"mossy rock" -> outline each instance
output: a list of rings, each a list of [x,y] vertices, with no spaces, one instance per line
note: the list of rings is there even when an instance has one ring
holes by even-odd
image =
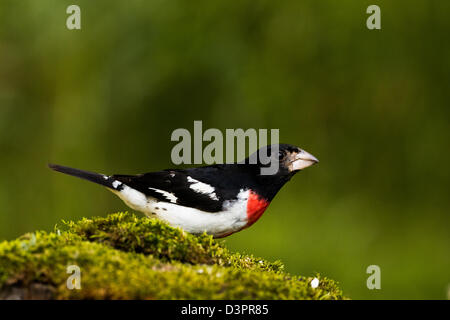
[[[15,240],[0,242],[0,299],[27,299],[31,298],[46,299],[344,299],[343,294],[334,281],[316,275],[320,282],[317,288],[311,288],[312,277],[299,277],[285,273],[281,262],[269,262],[252,256],[233,253],[224,247],[223,241],[216,241],[209,235],[194,236],[178,228],[173,228],[158,220],[138,217],[128,213],[117,213],[104,218],[83,219],[77,222],[64,222],[63,226],[49,233],[41,231],[27,234]],[[68,276],[67,267],[71,265],[79,266],[81,273],[81,289],[68,290],[67,285]]]

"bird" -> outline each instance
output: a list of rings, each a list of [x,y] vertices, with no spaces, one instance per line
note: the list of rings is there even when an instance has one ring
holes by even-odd
[[[262,148],[240,162],[232,163],[216,164],[185,169],[167,169],[160,171],[134,175],[125,175],[119,174],[109,175],[82,170],[55,164],[48,164],[50,169],[93,182],[103,186],[114,193],[128,206],[134,210],[144,213],[148,217],[163,220],[171,226],[180,228],[194,235],[206,233],[216,238],[223,238],[249,227],[255,223],[263,214],[280,189],[298,172],[319,162],[317,158],[299,147],[288,144],[274,144]],[[275,174],[262,174],[262,168],[268,167],[275,164],[279,167]],[[262,153],[263,149],[268,160],[263,160]]]

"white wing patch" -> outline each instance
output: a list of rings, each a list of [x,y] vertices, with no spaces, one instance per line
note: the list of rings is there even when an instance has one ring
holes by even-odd
[[[208,195],[211,199],[215,200],[219,200],[215,192],[215,188],[205,183],[199,181],[188,176],[187,179],[188,182],[192,183],[189,187],[196,192]]]
[[[172,203],[176,203],[178,198],[173,194],[166,191],[154,188],[149,187],[149,189],[153,190],[161,194],[168,200]]]
[[[118,186],[122,185],[122,183],[120,181],[116,180],[112,182],[112,184],[113,188],[117,189]]]

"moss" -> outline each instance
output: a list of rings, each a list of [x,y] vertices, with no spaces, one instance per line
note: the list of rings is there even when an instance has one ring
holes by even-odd
[[[36,232],[25,235],[15,240],[0,243],[0,297],[45,298],[67,299],[71,298],[84,299],[343,299],[342,293],[334,281],[315,275],[321,280],[318,288],[313,289],[310,284],[312,277],[297,277],[284,272],[281,262],[270,262],[251,256],[232,253],[220,242],[207,235],[195,236],[187,233],[180,229],[173,228],[160,221],[146,218],[140,218],[128,213],[117,213],[104,218],[83,219],[77,222],[64,222],[61,228],[55,228],[54,232]],[[66,268],[70,265],[78,265],[81,271],[81,290],[68,290],[66,284],[69,275]]]

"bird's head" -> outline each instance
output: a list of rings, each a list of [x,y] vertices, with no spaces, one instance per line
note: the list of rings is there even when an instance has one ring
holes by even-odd
[[[281,144],[280,146],[279,144],[278,159],[281,168],[290,172],[296,172],[315,164],[320,161],[315,157],[301,148],[291,145]]]
[[[279,175],[292,175],[299,171],[319,162],[317,158],[304,150],[296,146],[288,144],[275,144],[261,148],[245,160],[246,163],[255,164],[262,169],[261,174],[266,175],[276,174]]]

